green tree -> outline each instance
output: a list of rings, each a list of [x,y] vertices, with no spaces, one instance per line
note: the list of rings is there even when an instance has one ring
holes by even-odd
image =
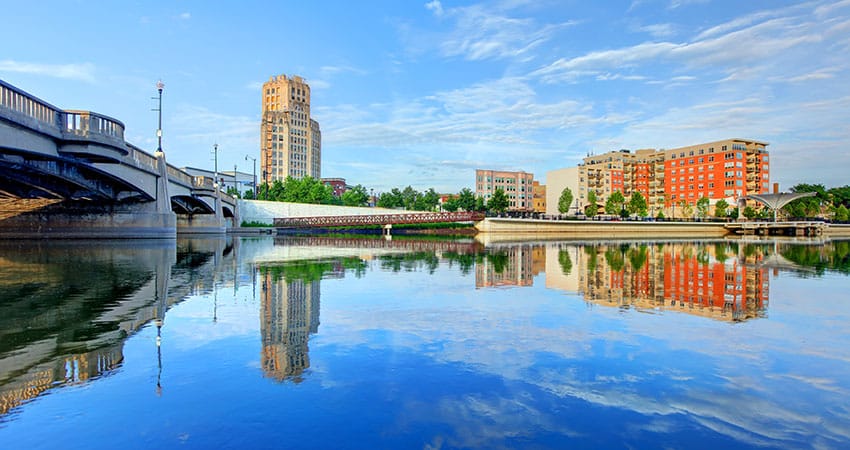
[[[631,196],[627,206],[628,212],[631,214],[636,214],[641,217],[646,217],[648,213],[648,207],[647,202],[645,198],[639,191],[635,191]]]
[[[487,204],[487,209],[494,212],[501,213],[505,212],[509,205],[509,201],[503,190],[500,188],[496,188]]]
[[[558,211],[562,214],[564,214],[568,212],[572,203],[573,199],[573,194],[569,187],[565,187],[562,192],[559,199],[558,207]]]
[[[404,205],[404,201],[401,192],[398,188],[394,188],[389,192],[385,192],[380,195],[377,202],[377,206],[384,208],[402,208]]]
[[[590,190],[588,193],[588,201],[589,205],[585,209],[585,214],[589,217],[594,217],[597,213],[598,208],[597,207],[597,196],[595,190]]]
[[[736,207],[735,207],[728,210],[727,216],[733,219],[737,219],[739,214],[739,209]]]
[[[284,187],[284,183],[280,180],[276,180],[270,185],[272,186],[267,186],[267,196],[266,200],[275,201],[285,201],[282,199]]]
[[[727,216],[727,210],[729,206],[728,202],[724,199],[721,199],[716,202],[715,207],[715,211],[714,215],[719,218],[723,218]]]
[[[841,222],[847,222],[850,218],[850,211],[844,204],[840,204],[835,211],[834,220]]]
[[[458,204],[459,208],[467,212],[476,211],[476,206],[477,202],[474,193],[468,188],[463,188],[458,194]]]
[[[247,191],[243,193],[243,199],[251,200],[255,199],[253,190],[247,190]]]
[[[476,197],[475,197],[473,209],[470,211],[484,212],[488,209],[487,208],[484,198],[480,196]]]
[[[833,205],[837,207],[840,205],[844,205],[846,207],[850,207],[850,185],[847,185],[839,187],[831,188],[826,192]]]
[[[703,196],[698,199],[696,204],[698,217],[702,219],[707,218],[710,204],[710,200],[706,197]]]
[[[458,196],[449,196],[443,203],[442,207],[444,211],[452,212],[456,212],[459,208]]]
[[[783,211],[791,217],[813,217],[818,215],[821,211],[821,206],[830,203],[828,194],[822,184],[808,184],[802,183],[794,186],[789,190],[795,193],[815,192],[817,194],[813,197],[808,197],[795,200],[783,207]]]
[[[402,198],[403,206],[406,210],[414,210],[418,199],[422,194],[410,186],[405,187],[401,194]]]
[[[369,197],[365,187],[359,184],[345,191],[340,197],[343,205],[348,206],[363,206],[367,204],[369,200]]]
[[[757,217],[758,213],[754,208],[750,206],[746,206],[743,211],[742,213],[744,217],[751,220],[756,217]]]
[[[620,215],[623,210],[625,199],[623,195],[620,191],[616,191],[610,195],[606,201],[605,206],[605,213],[612,215]]]
[[[429,188],[428,190],[419,194],[414,203],[414,209],[420,211],[434,211],[439,203],[439,196],[433,188]]]

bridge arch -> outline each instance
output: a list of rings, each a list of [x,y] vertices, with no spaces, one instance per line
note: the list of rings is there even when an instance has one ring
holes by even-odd
[[[744,209],[746,200],[753,200],[763,204],[772,210],[774,222],[776,221],[777,215],[777,211],[791,202],[798,199],[816,196],[816,192],[802,192],[798,193],[785,193],[763,194],[752,194],[738,198],[739,219],[741,217],[743,209]]]

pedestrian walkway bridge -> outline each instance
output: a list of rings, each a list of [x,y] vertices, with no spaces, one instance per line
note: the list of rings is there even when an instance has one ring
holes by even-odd
[[[300,217],[274,218],[274,224],[275,228],[320,228],[346,226],[359,226],[411,224],[431,223],[466,222],[476,222],[484,219],[484,213],[468,212],[413,212],[409,213],[361,215]]]

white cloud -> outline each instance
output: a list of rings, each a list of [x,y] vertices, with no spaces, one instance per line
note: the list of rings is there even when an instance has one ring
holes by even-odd
[[[549,83],[569,81],[586,74],[595,74],[599,71],[617,68],[638,66],[650,63],[654,66],[665,64],[683,64],[689,67],[706,67],[734,69],[740,67],[751,68],[754,62],[763,62],[784,53],[795,47],[818,43],[822,41],[814,23],[805,23],[801,25],[787,18],[769,20],[741,30],[729,32],[716,37],[684,43],[662,42],[647,42],[617,49],[596,51],[571,58],[562,58],[531,73]]]
[[[575,24],[575,22],[565,22],[557,24],[541,25],[536,20],[528,18],[514,18],[481,4],[444,10],[440,7],[438,16],[453,19],[453,28],[447,33],[431,37],[438,42],[441,55],[450,57],[459,56],[471,61],[512,58],[530,58],[532,49],[551,39],[556,31]],[[409,33],[416,32],[409,29]]]
[[[95,66],[90,63],[68,64],[53,64],[33,63],[10,60],[0,60],[0,72],[10,72],[21,73],[88,82],[95,82]]]
[[[426,9],[427,9],[433,12],[435,16],[442,16],[444,12],[440,1],[438,0],[433,0],[425,4]]]
[[[643,32],[647,33],[656,38],[665,38],[670,37],[676,34],[676,25],[669,23],[665,23],[661,24],[654,24],[650,25],[638,26],[633,27],[633,31]]]
[[[699,4],[708,3],[709,0],[671,0],[669,6],[670,9],[675,9],[684,6],[695,4]]]
[[[182,20],[187,20],[191,19],[191,13],[187,12],[186,12],[179,14],[178,18]]]

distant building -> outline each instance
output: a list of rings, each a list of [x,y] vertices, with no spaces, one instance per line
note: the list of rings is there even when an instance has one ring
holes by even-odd
[[[546,185],[542,185],[537,181],[532,181],[532,191],[533,211],[537,213],[545,213],[547,201],[546,196]]]
[[[349,189],[349,187],[346,183],[346,180],[343,178],[321,178],[321,182],[326,185],[332,187],[333,191],[333,195],[336,197],[340,197],[343,193]]]
[[[262,117],[260,147],[262,181],[270,184],[277,180],[283,181],[288,176],[298,179],[308,176],[321,179],[321,132],[318,123],[310,117],[310,87],[302,77],[296,75],[289,78],[285,75],[272,76],[262,87]]]
[[[485,201],[489,201],[493,194],[497,189],[501,189],[506,195],[509,201],[508,211],[522,211],[529,212],[533,210],[533,174],[522,171],[502,171],[477,169],[475,183],[476,188],[475,191],[476,196],[483,197]]]
[[[217,177],[214,171],[203,169],[188,167],[183,167],[182,170],[194,177],[203,177],[215,180],[220,184],[221,190],[225,192],[230,188],[234,188],[240,195],[249,190],[253,190],[253,174],[234,171],[224,171],[218,172]]]
[[[648,213],[654,215],[662,210],[668,218],[676,216],[676,206],[683,204],[694,205],[702,197],[706,197],[712,205],[719,199],[724,199],[733,206],[740,196],[769,192],[769,153],[765,142],[743,139],[729,139],[667,150],[644,149],[635,151],[621,150],[586,157],[579,166],[548,172],[547,214],[557,214],[557,201],[564,187],[570,187],[573,191],[577,209],[583,212],[589,205],[589,192],[595,192],[597,212],[602,213],[607,199],[615,192],[621,192],[627,200],[637,191],[647,200]]]
[[[559,206],[560,197],[565,188],[570,188],[574,199],[570,208],[565,214],[574,215],[584,210],[579,206],[583,203],[579,200],[579,167],[572,167],[547,172],[546,176],[547,182],[545,211],[547,215],[560,215]]]

